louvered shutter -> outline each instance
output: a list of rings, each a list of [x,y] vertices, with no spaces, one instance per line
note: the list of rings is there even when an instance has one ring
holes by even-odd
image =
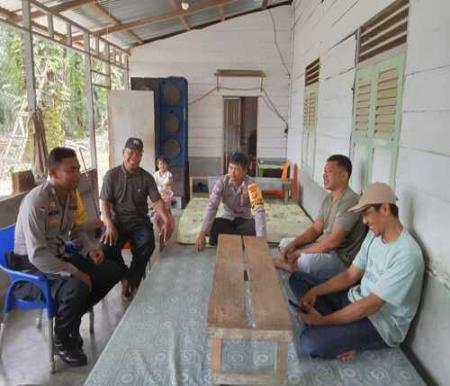
[[[366,78],[362,77],[362,78],[357,79],[355,90],[355,98],[354,131],[361,133],[367,133],[369,128],[370,99],[371,99],[372,80],[370,78]]]
[[[377,93],[375,110],[374,129],[374,137],[392,137],[396,128],[396,116],[399,92],[399,73],[398,68],[394,67],[379,72],[377,79]]]
[[[360,27],[358,36],[357,59],[357,63],[361,63],[388,51],[405,44],[407,40],[408,21],[409,11],[409,0],[397,0],[387,7],[381,12]]]
[[[305,86],[303,112],[303,120],[302,153],[301,158],[304,166],[312,173],[314,168],[315,148],[316,134],[317,118],[318,88],[320,72],[320,59],[316,59],[305,68]]]
[[[306,166],[312,168],[314,160],[315,138],[316,124],[317,120],[317,116],[318,84],[317,83],[307,87],[305,90],[304,104],[303,129],[303,133],[302,160]]]

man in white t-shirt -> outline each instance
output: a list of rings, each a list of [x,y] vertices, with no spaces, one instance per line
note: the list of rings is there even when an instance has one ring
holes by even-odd
[[[399,346],[405,338],[412,320],[416,313],[420,299],[424,270],[424,261],[419,245],[399,221],[395,195],[389,186],[383,183],[373,183],[364,190],[358,204],[349,210],[356,212],[362,212],[363,222],[369,227],[369,231],[352,265],[345,271],[324,282],[315,276],[302,272],[294,273],[290,279],[290,287],[299,300],[300,313],[299,318],[306,326],[300,337],[300,345],[304,351],[313,357],[330,358],[338,358],[345,361],[353,359],[356,351]]]

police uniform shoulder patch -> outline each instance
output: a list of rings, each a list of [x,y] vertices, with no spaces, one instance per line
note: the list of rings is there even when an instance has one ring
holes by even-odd
[[[253,210],[264,207],[264,202],[262,192],[261,190],[256,183],[252,183],[247,187],[250,202]]]
[[[88,215],[86,210],[80,193],[78,189],[77,189],[75,193],[75,202],[73,206],[74,214],[74,223],[77,225],[81,225],[85,223],[88,219]]]

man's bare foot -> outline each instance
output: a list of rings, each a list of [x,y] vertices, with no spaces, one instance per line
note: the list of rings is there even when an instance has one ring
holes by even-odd
[[[120,282],[122,283],[122,300],[125,302],[130,302],[133,298],[136,292],[136,289],[131,286],[126,279],[124,279]]]
[[[292,272],[291,273],[295,271],[294,263],[290,263],[285,260],[281,257],[278,257],[273,259],[274,266],[277,268],[282,269],[288,272]]]
[[[335,357],[343,362],[350,362],[355,358],[356,352],[355,350],[350,350],[352,351],[343,352],[339,354]]]

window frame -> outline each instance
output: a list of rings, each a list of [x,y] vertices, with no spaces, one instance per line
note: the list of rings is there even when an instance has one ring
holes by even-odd
[[[389,183],[391,187],[395,188],[396,180],[396,173],[399,149],[404,84],[406,53],[406,45],[400,47],[374,57],[357,65],[355,73],[355,82],[353,102],[353,111],[350,155],[353,162],[355,162],[356,150],[362,150],[364,165],[361,181],[361,187],[365,187],[372,182],[375,150],[386,149],[390,152],[389,180],[384,182]],[[378,82],[378,77],[380,73],[392,69],[397,69],[397,89],[395,111],[395,119],[393,131],[387,135],[379,135],[375,130],[375,123],[377,104]],[[358,88],[358,84],[363,79],[371,79],[368,125],[367,132],[356,131],[356,100]],[[351,182],[352,187],[355,183],[353,175]]]

